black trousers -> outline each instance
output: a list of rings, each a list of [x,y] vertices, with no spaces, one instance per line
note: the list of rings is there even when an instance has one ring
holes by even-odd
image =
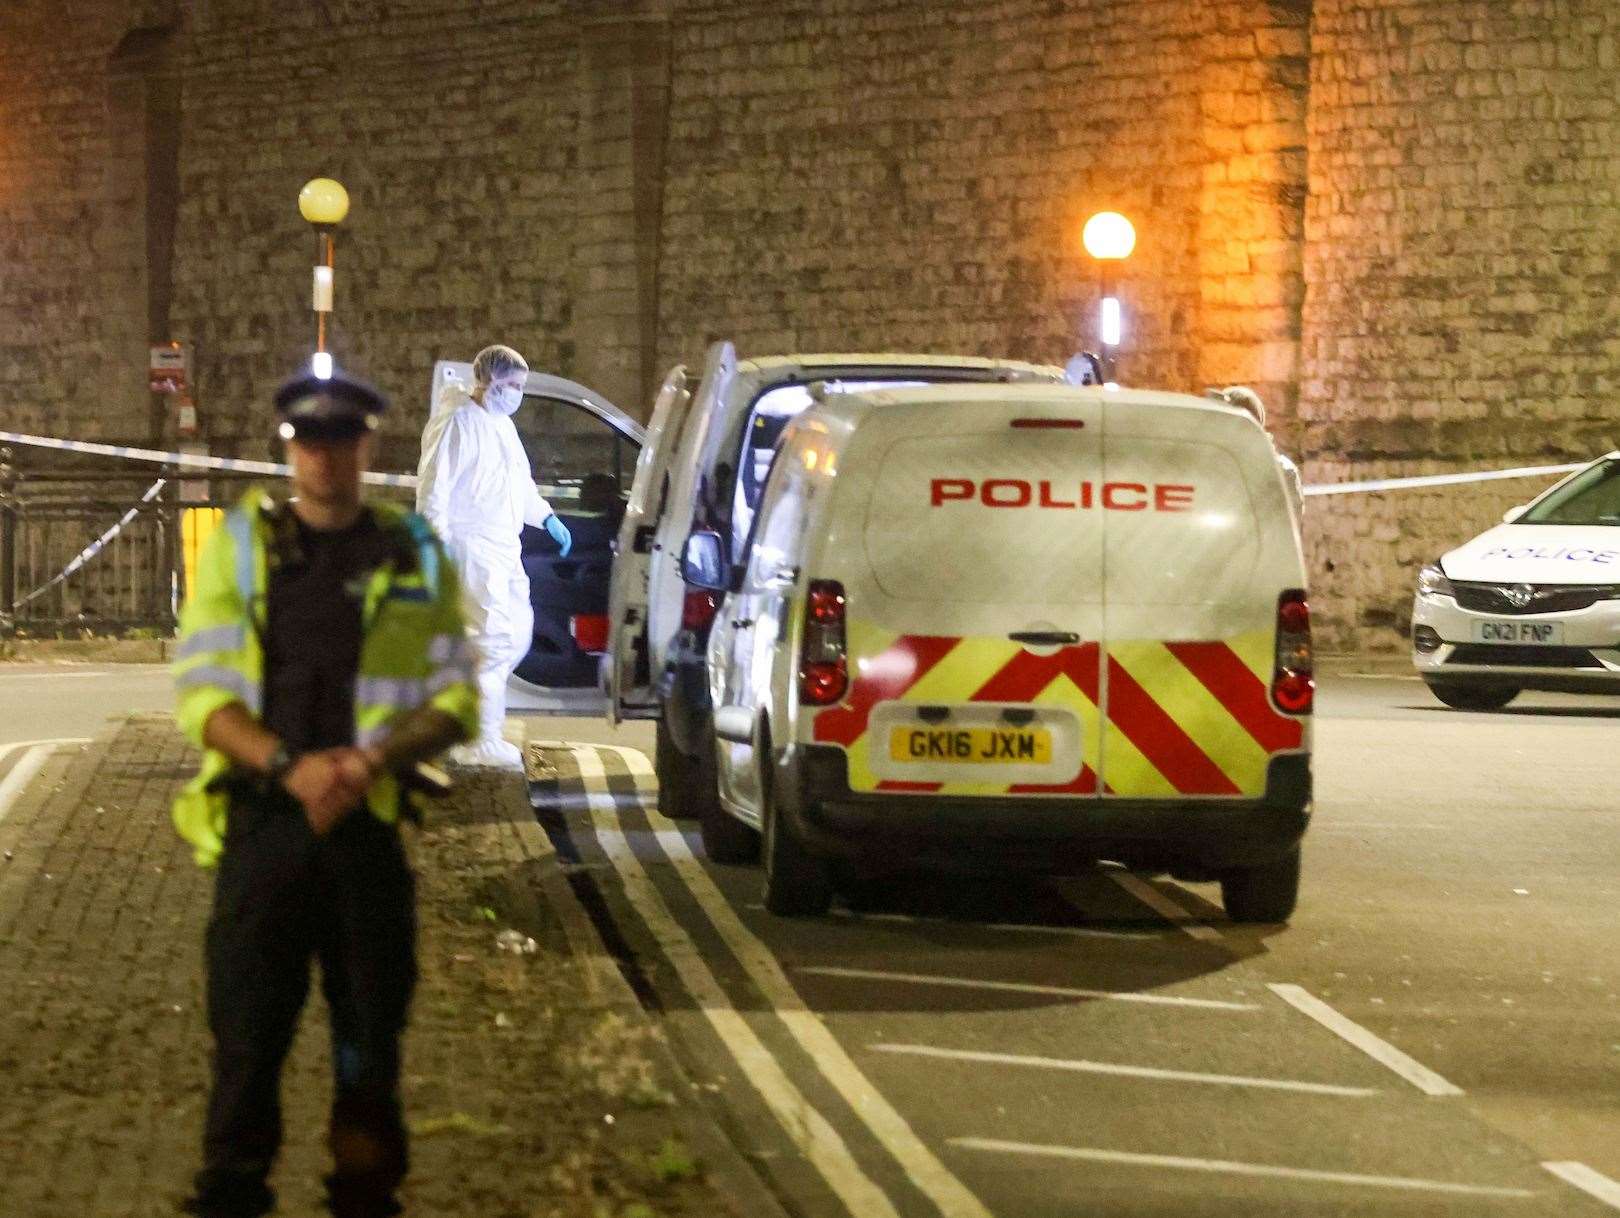
[[[392,1195],[407,1170],[407,1141],[398,1094],[400,1042],[416,977],[414,883],[396,827],[383,824],[362,806],[317,840],[298,804],[282,790],[244,784],[232,789],[227,833],[206,940],[208,1020],[215,1044],[212,1087],[204,1143],[205,1166],[197,1178],[196,1212],[228,1218],[269,1212],[275,1199],[265,1183],[282,1141],[280,1076],[309,987],[311,957],[317,958],[331,1022],[334,1089],[329,1136],[335,1171],[327,1180],[332,1211],[347,1218],[370,1218],[399,1212]]]

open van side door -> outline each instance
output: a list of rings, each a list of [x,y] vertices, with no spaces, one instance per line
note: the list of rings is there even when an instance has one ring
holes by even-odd
[[[644,445],[639,456],[623,522],[618,533],[609,596],[609,652],[601,666],[609,720],[615,724],[627,719],[655,717],[656,709],[647,627],[649,584],[657,528],[673,478],[672,465],[692,399],[685,365],[670,370],[656,397]]]
[[[525,381],[523,405],[513,419],[537,488],[572,533],[573,545],[567,557],[543,530],[524,526],[519,537],[522,565],[529,582],[534,624],[529,651],[519,662],[507,688],[510,711],[591,715],[604,710],[599,678],[599,657],[606,645],[613,547],[646,434],[641,424],[592,389],[561,377],[531,371]],[[471,366],[463,362],[441,361],[434,368],[432,394],[449,384],[471,385]]]

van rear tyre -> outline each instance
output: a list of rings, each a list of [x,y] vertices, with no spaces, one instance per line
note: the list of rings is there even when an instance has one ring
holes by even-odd
[[[830,908],[833,894],[831,870],[827,861],[811,854],[797,837],[776,804],[770,751],[767,745],[761,756],[764,882],[763,903],[768,911],[779,916],[804,917],[824,915]]]
[[[1490,711],[1502,709],[1522,691],[1516,686],[1498,684],[1466,684],[1437,681],[1426,681],[1427,686],[1437,699],[1446,705],[1456,709],[1479,711]]]
[[[1296,845],[1289,852],[1269,864],[1224,873],[1220,881],[1224,908],[1232,921],[1251,923],[1280,923],[1286,921],[1296,909],[1301,873],[1301,849]]]
[[[721,806],[717,799],[712,806],[704,808],[700,816],[701,835],[706,854],[711,861],[723,864],[749,864],[758,861],[761,851],[761,838],[759,832],[735,817]]]
[[[704,816],[706,807],[718,809],[717,780],[713,755],[690,758],[677,747],[663,721],[659,719],[656,729],[655,768],[659,782],[659,807],[664,814],[673,819],[697,819]]]

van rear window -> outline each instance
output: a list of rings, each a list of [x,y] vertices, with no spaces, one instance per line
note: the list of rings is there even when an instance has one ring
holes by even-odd
[[[1102,523],[1098,511],[1079,508],[1081,484],[1101,478],[1100,438],[1089,432],[1067,433],[1058,441],[1049,433],[1010,430],[999,416],[992,431],[910,438],[894,442],[883,456],[868,506],[864,532],[866,555],[872,577],[889,597],[924,601],[1092,604],[1101,602]]]
[[[1113,440],[1105,463],[1101,436],[1088,432],[1011,431],[1003,426],[987,432],[912,438],[895,442],[883,456],[867,511],[863,541],[872,577],[887,594],[898,599],[1035,605],[1095,604],[1108,603],[1211,604],[1240,593],[1259,556],[1258,524],[1237,462],[1219,446],[1146,438]]]
[[[1215,605],[1251,596],[1251,584],[1260,553],[1262,525],[1252,503],[1239,464],[1229,451],[1215,444],[1143,438],[1111,438],[1110,478],[1127,478],[1142,485],[1185,487],[1185,508],[1172,514],[1144,511],[1110,512],[1105,560],[1109,605]],[[1273,528],[1292,528],[1279,518]]]

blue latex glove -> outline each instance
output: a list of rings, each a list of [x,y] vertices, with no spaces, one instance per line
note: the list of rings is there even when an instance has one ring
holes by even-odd
[[[547,517],[543,525],[544,529],[558,545],[560,549],[560,557],[566,557],[570,553],[572,545],[572,539],[570,531],[557,515],[553,514]]]

